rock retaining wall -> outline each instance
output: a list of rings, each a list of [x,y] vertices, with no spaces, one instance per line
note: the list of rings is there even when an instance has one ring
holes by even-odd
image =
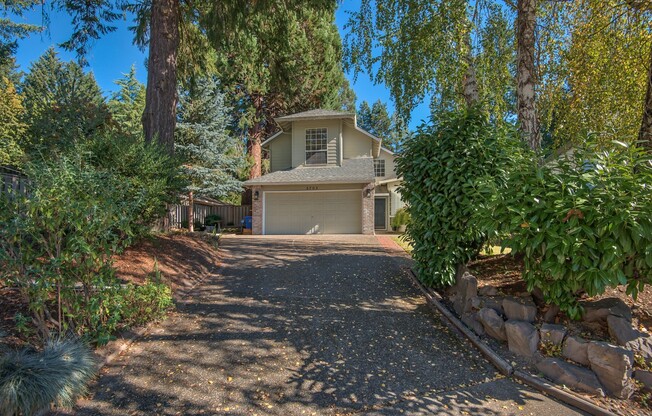
[[[644,371],[633,372],[635,354],[652,365],[652,336],[633,327],[631,323],[632,316],[630,308],[620,299],[612,298],[582,303],[585,310],[584,319],[590,322],[601,322],[608,326],[609,332],[615,343],[587,340],[571,335],[565,326],[547,323],[537,323],[537,308],[531,295],[527,294],[520,297],[500,297],[497,289],[490,286],[478,287],[477,279],[466,272],[448,294],[453,308],[465,324],[479,336],[484,335],[506,343],[510,351],[531,361],[537,369],[553,382],[580,391],[598,396],[608,395],[623,399],[629,398],[635,390],[634,378],[646,388],[652,390],[652,372]],[[544,322],[551,321],[550,317],[541,317]],[[541,351],[555,356],[545,357]]]

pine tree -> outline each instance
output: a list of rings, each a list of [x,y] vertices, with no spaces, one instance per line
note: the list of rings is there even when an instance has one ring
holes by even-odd
[[[184,91],[179,94],[180,105],[178,111],[179,120],[177,124],[175,136],[175,149],[184,162],[184,169],[191,183],[186,189],[192,207],[193,197],[204,196],[220,199],[225,199],[242,191],[240,176],[244,166],[244,150],[239,140],[229,130],[231,110],[225,104],[225,95],[221,93],[215,80],[211,79],[201,79],[188,91]],[[192,228],[193,221],[191,217],[189,223]]]
[[[371,106],[365,101],[362,102],[358,111],[357,120],[359,126],[379,138],[383,139],[383,147],[396,152],[400,147],[400,143],[408,134],[406,123],[394,112],[390,117],[386,104],[379,100]]]
[[[135,66],[132,66],[129,72],[114,83],[121,88],[114,93],[108,103],[108,107],[111,113],[112,118],[120,132],[134,138],[143,137],[142,116],[145,105],[145,86],[136,79],[136,73]]]
[[[20,167],[23,152],[20,144],[24,138],[27,126],[22,120],[24,109],[22,102],[22,98],[17,92],[11,81],[5,77],[0,77],[0,166],[5,166]]]
[[[38,150],[45,151],[63,148],[73,142],[82,140],[106,124],[109,114],[100,89],[91,73],[84,73],[81,67],[75,62],[61,62],[54,49],[50,48],[44,55],[31,65],[29,73],[25,77],[22,89],[26,111],[25,120],[29,126],[28,135],[30,142],[30,151]]]

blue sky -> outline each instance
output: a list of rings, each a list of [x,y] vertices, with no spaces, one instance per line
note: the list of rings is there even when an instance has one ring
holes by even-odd
[[[93,72],[98,83],[107,96],[117,88],[114,82],[130,69],[132,65],[136,65],[137,77],[143,84],[146,80],[146,72],[144,64],[147,52],[141,52],[132,42],[133,36],[129,28],[131,20],[116,22],[117,30],[105,36],[93,44],[87,57],[90,66],[86,69]],[[40,34],[33,34],[28,38],[20,41],[17,53],[17,62],[21,70],[28,71],[30,63],[36,60],[49,47],[63,42],[68,39],[72,31],[69,17],[63,13],[52,11],[48,30]],[[390,99],[388,90],[382,85],[374,85],[367,73],[358,74],[355,84],[351,73],[347,75],[358,98],[357,105],[364,100],[372,103],[379,99],[387,103],[390,110],[393,110],[393,104]],[[341,2],[336,14],[336,23],[343,37],[343,29],[348,17],[346,11],[358,7],[358,1],[351,1]],[[429,111],[427,104],[423,104],[414,111],[410,124],[411,128],[419,125],[421,120],[428,117]],[[41,12],[38,8],[20,19],[26,23],[41,24]],[[60,57],[64,60],[75,60],[75,54],[57,48]]]

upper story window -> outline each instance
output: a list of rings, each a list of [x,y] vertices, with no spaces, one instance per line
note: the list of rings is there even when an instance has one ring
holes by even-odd
[[[306,164],[327,164],[327,143],[328,141],[326,128],[315,128],[313,129],[306,129]]]
[[[383,159],[375,159],[374,162],[374,169],[375,177],[384,177],[385,175],[385,160]]]

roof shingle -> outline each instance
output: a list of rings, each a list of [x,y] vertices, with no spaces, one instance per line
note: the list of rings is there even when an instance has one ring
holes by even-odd
[[[373,159],[369,157],[364,158],[348,159],[343,160],[342,166],[328,166],[310,167],[302,166],[288,170],[276,171],[248,181],[244,182],[244,186],[261,185],[309,184],[324,183],[367,183],[375,181]]]

